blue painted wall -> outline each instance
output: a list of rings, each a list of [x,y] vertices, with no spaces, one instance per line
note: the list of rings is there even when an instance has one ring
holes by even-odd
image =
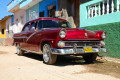
[[[48,17],[48,9],[47,11],[48,6],[52,5],[53,3],[56,7],[56,11],[58,11],[58,1],[56,0],[43,0],[43,1],[39,3],[39,12],[45,11],[44,12],[44,17]]]
[[[48,6],[52,5],[53,3],[56,6],[56,11],[58,11],[58,1],[57,0],[44,0],[42,2],[40,2],[38,4],[34,5],[34,6],[26,10],[26,20],[28,22],[29,21],[29,11],[34,11],[38,13],[38,16],[41,16],[39,15],[40,12],[44,11],[44,17],[48,17]],[[31,2],[31,1],[29,1],[27,2],[27,0],[24,2],[24,5],[23,5],[23,2],[22,5],[20,5],[20,7],[25,6],[25,4],[28,4],[28,2]],[[27,3],[26,2],[27,2]]]
[[[11,18],[11,23],[14,23],[14,15],[12,15]]]
[[[109,23],[120,22],[120,11],[118,12],[116,12],[108,14],[98,16],[91,18],[89,18],[87,17],[88,13],[87,15],[88,10],[87,12],[87,6],[90,5],[101,2],[102,1],[104,0],[93,0],[91,1],[90,1],[86,3],[80,5],[80,27],[84,27],[96,25]]]
[[[29,13],[30,11],[34,11],[38,13],[38,18],[39,16],[39,3],[30,8],[26,10],[26,22],[30,21],[29,20]]]

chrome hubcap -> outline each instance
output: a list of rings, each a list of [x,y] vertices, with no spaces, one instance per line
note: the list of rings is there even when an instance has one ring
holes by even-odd
[[[47,45],[44,45],[43,50],[43,58],[45,62],[48,62],[50,57],[50,49],[49,45],[45,44]]]

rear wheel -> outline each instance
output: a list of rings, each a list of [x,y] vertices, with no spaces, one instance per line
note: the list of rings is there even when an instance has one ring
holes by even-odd
[[[43,62],[46,64],[54,64],[56,62],[57,56],[58,55],[52,54],[51,50],[51,46],[48,44],[44,44],[43,47]]]
[[[21,48],[19,44],[17,44],[17,55],[21,56],[25,53],[24,52]]]
[[[86,63],[93,63],[93,61],[95,61],[97,56],[99,55],[97,53],[95,54],[90,53],[90,54],[83,55],[83,59],[84,59]]]

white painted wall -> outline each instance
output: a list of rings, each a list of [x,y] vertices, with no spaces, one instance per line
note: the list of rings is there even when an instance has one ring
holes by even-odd
[[[21,31],[23,27],[26,22],[26,11],[24,10],[19,10],[15,12],[14,15],[14,22],[13,29],[13,33],[16,33],[21,32]]]
[[[9,27],[9,30],[13,30],[13,26],[11,26],[11,17],[9,17],[6,21],[6,30],[7,32]]]

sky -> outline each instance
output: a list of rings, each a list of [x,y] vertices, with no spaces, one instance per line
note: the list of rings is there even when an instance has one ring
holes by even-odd
[[[7,12],[7,5],[13,0],[0,0],[0,20],[6,16],[11,15],[11,13]]]

